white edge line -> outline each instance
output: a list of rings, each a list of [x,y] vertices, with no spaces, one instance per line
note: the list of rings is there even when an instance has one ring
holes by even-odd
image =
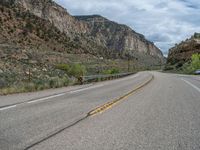
[[[35,100],[27,102],[28,104],[35,103],[41,101],[42,101],[53,98],[65,95],[65,93],[63,93],[61,94],[55,95],[43,98],[42,98]],[[17,105],[11,105],[13,106],[9,106],[1,108],[0,107],[0,111],[1,111],[13,108],[17,107]]]
[[[5,108],[0,108],[0,112],[1,111],[13,108],[17,106],[18,105],[12,105],[14,106],[3,107]]]
[[[191,86],[199,92],[200,92],[200,88],[199,88],[188,81],[184,79],[182,79],[183,81],[187,83],[187,84]]]
[[[65,95],[67,93],[63,93],[61,94],[55,95],[47,97],[42,98],[27,102],[29,104],[30,104],[42,101],[53,98]],[[83,91],[90,89],[92,89],[104,86],[104,84],[100,84],[102,85],[98,85],[91,87],[86,88],[73,91],[69,92],[70,93],[75,93]],[[11,105],[13,106],[3,107],[5,108],[0,108],[0,112],[1,111],[17,107],[17,105]],[[119,80],[119,81],[123,80],[127,80],[133,78],[138,77],[138,74],[136,74],[136,75],[131,77]],[[200,89],[199,89],[196,87],[199,91],[200,93]]]
[[[53,98],[65,95],[65,93],[60,94],[56,95],[55,95],[43,98],[42,98],[35,100],[27,102],[29,104],[38,102],[42,101]]]

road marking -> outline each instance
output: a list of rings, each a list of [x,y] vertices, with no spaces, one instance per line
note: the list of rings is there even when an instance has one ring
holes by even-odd
[[[66,94],[66,93],[62,93],[60,94],[54,95],[38,99],[29,101],[28,102],[24,102],[17,104],[16,104],[9,106],[0,108],[0,112],[1,111],[13,108],[18,106],[19,105],[26,103],[29,104],[35,103],[50,99],[62,96]],[[95,88],[105,86],[102,84],[100,85],[98,85],[91,87],[86,88],[73,91],[69,92],[66,92],[69,93],[75,93],[86,90]]]
[[[56,98],[54,97],[59,97],[65,95],[67,93],[75,93],[87,90],[96,88],[101,87],[105,85],[106,85],[106,83],[104,84],[96,85],[94,86],[81,89],[80,89],[73,91],[68,92],[55,95],[42,98],[34,100],[29,101],[27,102],[23,102],[21,103],[8,106],[7,106],[0,108],[0,112],[1,111],[17,107],[19,105],[27,103],[30,104],[35,103],[49,99]],[[139,75],[137,74],[133,76],[130,76],[132,77],[116,80],[119,81],[126,80],[138,77]]]
[[[102,105],[94,109],[88,113],[88,116],[94,116],[98,114],[100,114],[106,111],[107,110],[112,108],[113,106],[126,99],[130,96],[135,92],[148,84],[154,79],[154,77],[152,74],[151,78],[146,81],[135,88],[129,92],[122,96],[113,100]]]
[[[54,131],[45,135],[45,137],[38,138],[40,139],[35,141],[34,141],[30,143],[30,145],[24,148],[24,150],[28,150],[33,147],[41,143],[54,136],[71,127],[86,119],[91,116],[92,116],[96,115],[91,113],[95,113],[91,111],[92,112],[87,113],[87,115],[82,117],[78,120],[74,122],[73,122],[70,124],[54,130]],[[112,101],[112,102],[109,102],[111,103],[106,105],[108,106],[103,110],[97,113],[103,113],[104,111],[113,107],[113,105],[117,104],[117,103],[121,101],[116,102]],[[135,91],[138,90],[149,83],[154,79],[154,76],[152,75],[151,79],[150,79],[141,85],[134,89]],[[127,94],[121,97],[121,99],[125,99],[126,98],[130,95],[131,95],[131,93],[127,93]],[[101,86],[105,86],[103,85],[100,85],[92,87],[93,88]],[[90,87],[89,89],[91,89]],[[112,103],[112,106],[111,104]]]
[[[1,108],[0,107],[0,111],[1,111],[13,108],[17,106],[18,105],[11,105],[13,106],[9,106]]]
[[[132,91],[123,96],[117,101],[117,99],[114,100],[106,104],[108,105],[103,109],[98,111],[99,112],[94,112],[97,108],[93,110],[86,114],[88,115],[84,116],[78,120],[70,124],[54,130],[54,131],[45,135],[45,137],[41,137],[39,140],[35,141],[34,141],[28,146],[24,148],[24,150],[28,150],[33,147],[45,141],[54,136],[71,127],[72,127],[82,121],[88,118],[89,117],[97,115],[97,113],[102,113],[107,110],[111,108],[122,100],[128,97],[132,94],[133,94],[133,92],[138,90],[149,83],[154,79],[154,78],[153,74],[152,77],[147,81],[136,88]],[[103,86],[102,84],[101,86]],[[106,105],[105,103],[104,105]]]
[[[75,93],[87,90],[96,88],[104,86],[104,84],[100,84],[102,85],[98,85],[86,88],[73,91],[70,91],[71,95],[73,93]]]
[[[183,81],[187,83],[187,84],[191,86],[199,92],[200,92],[200,88],[199,88],[188,81],[184,79],[182,79]]]
[[[43,101],[49,99],[56,98],[54,97],[59,97],[65,95],[65,93],[60,94],[56,95],[55,95],[43,98],[42,98],[35,100],[34,100],[27,102],[29,104],[38,102]]]

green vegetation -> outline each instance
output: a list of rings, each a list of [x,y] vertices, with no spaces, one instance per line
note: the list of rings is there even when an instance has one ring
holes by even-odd
[[[111,68],[113,69],[105,70],[104,69],[103,74],[116,74],[120,73],[120,70],[117,68]]]
[[[182,69],[184,73],[193,74],[196,70],[200,69],[200,54],[193,54],[191,60],[191,62],[189,62],[185,63],[182,67]]]
[[[80,64],[75,64],[71,66],[70,68],[70,72],[69,73],[71,74],[68,74],[77,78],[79,78],[81,76],[85,75],[87,73],[86,68],[86,67]]]
[[[48,75],[46,74],[45,76],[40,74],[37,78],[36,76],[38,75],[32,75],[30,79],[27,79],[30,77],[25,77],[24,81],[20,81],[16,82],[18,80],[16,79],[18,75],[13,73],[8,73],[0,74],[1,79],[0,82],[0,95],[10,94],[14,93],[29,92],[37,91],[52,88],[57,88],[70,85],[76,84],[80,77],[86,74],[86,67],[80,64],[74,64],[70,65],[66,64],[58,64],[57,66],[56,64],[56,69],[51,70]]]
[[[193,54],[190,61],[189,61],[185,63],[181,62],[177,62],[176,64],[172,65],[166,65],[164,70],[166,71],[175,72],[187,74],[194,74],[195,71],[199,69],[200,69],[200,54]]]
[[[84,65],[78,64],[74,64],[70,65],[66,64],[60,64],[56,65],[56,68],[64,71],[65,71],[67,75],[72,76],[76,78],[78,78],[85,75],[87,73],[86,68]]]
[[[68,73],[70,69],[70,66],[67,64],[58,64],[57,63],[56,68],[64,71]]]
[[[69,85],[70,83],[70,79],[66,76],[65,76],[61,78],[59,77],[54,77],[43,79],[33,79],[32,81],[28,82],[22,82],[11,86],[5,87],[0,89],[0,94],[2,95],[16,93],[26,92],[30,92],[42,90],[52,88],[57,88]]]
[[[192,57],[192,59],[191,66],[193,70],[195,70],[200,69],[200,54],[194,54]]]
[[[200,33],[195,33],[194,36],[194,38],[200,38]]]

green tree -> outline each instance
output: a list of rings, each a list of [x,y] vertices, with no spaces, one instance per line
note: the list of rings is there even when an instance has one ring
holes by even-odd
[[[183,65],[182,69],[183,67],[183,72],[189,74],[193,74],[194,72],[195,71],[199,69],[200,69],[200,54],[193,54],[191,58],[191,62],[187,62]]]
[[[191,67],[193,71],[194,69],[194,71],[198,69],[200,69],[200,54],[193,54],[192,56]]]

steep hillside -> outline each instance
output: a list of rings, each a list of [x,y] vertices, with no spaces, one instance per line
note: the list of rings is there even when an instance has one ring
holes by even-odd
[[[69,14],[67,10],[58,5],[54,2],[50,0],[1,0],[0,3],[0,82],[0,88],[16,86],[16,87],[25,82],[38,84],[43,88],[47,81],[52,82],[60,83],[60,81],[53,81],[58,78],[68,78],[64,72],[55,67],[59,64],[70,64],[79,63],[85,65],[88,71],[88,74],[94,74],[98,73],[104,69],[108,69],[117,67],[121,71],[127,71],[128,58],[131,66],[131,71],[149,68],[160,65],[163,61],[163,57],[161,51],[152,43],[148,41],[141,35],[135,32],[125,25],[121,25],[99,16],[94,16],[74,17]],[[100,60],[98,59],[103,56],[104,60]],[[98,21],[99,19],[104,21]],[[94,22],[90,20],[95,20]]]
[[[152,43],[146,40],[143,35],[138,34],[128,27],[124,25],[120,25],[116,23],[110,21],[102,17],[96,16],[72,17],[67,11],[67,10],[58,5],[54,2],[50,0],[12,0],[3,0],[4,3],[8,3],[10,1],[13,6],[16,6],[28,11],[41,18],[49,21],[62,32],[66,33],[69,37],[77,39],[80,41],[84,41],[82,37],[86,37],[87,41],[92,41],[98,46],[106,48],[103,50],[95,51],[94,52],[93,47],[89,50],[92,53],[96,54],[96,53],[113,58],[115,56],[119,57],[124,55],[121,54],[127,53],[126,55],[134,52],[144,53],[144,55],[147,55],[155,57],[161,60],[155,62],[154,57],[152,61],[153,64],[163,62],[163,57],[161,51]]]
[[[19,87],[25,82],[29,82],[40,83],[41,88],[46,85],[46,82],[49,81],[53,82],[54,78],[68,78],[63,71],[56,69],[55,65],[63,63],[69,64],[74,63],[89,63],[87,66],[88,70],[95,72],[94,67],[90,65],[92,61],[99,60],[96,57],[88,52],[88,48],[92,47],[95,52],[102,47],[97,47],[94,42],[91,42],[83,39],[82,41],[76,40],[67,35],[59,30],[49,22],[26,11],[16,8],[5,7],[4,5],[0,5],[0,70],[0,89],[6,87],[12,87],[14,86]],[[83,42],[87,42],[88,47],[84,46]],[[1,89],[0,92],[1,95]]]
[[[170,49],[169,54],[167,61],[167,63],[172,65],[176,64],[180,64],[178,65],[180,66],[191,59],[192,54],[199,53],[200,53],[200,34],[196,33],[191,38],[186,40],[187,41],[184,41],[179,44],[178,44],[174,47]]]

